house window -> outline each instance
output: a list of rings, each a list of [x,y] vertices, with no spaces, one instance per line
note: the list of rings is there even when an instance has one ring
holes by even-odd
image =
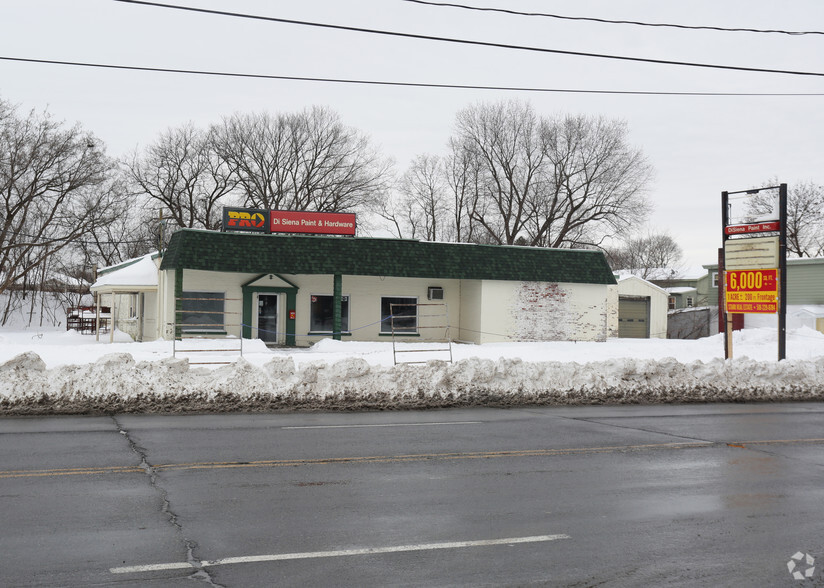
[[[197,332],[224,331],[225,316],[224,307],[225,292],[183,291],[181,299],[182,311],[180,325],[185,332]]]
[[[670,296],[669,298],[668,296],[668,310],[672,310],[676,309],[676,299],[674,296]]]
[[[713,272],[712,275],[712,286],[715,288],[719,287],[718,286],[718,272]]]
[[[381,332],[386,333],[390,333],[394,331],[396,333],[417,333],[417,298],[411,297],[381,297]]]
[[[694,301],[693,297],[687,297],[686,300],[686,307],[688,307],[689,308],[694,306]]]
[[[310,331],[318,333],[333,333],[334,296],[330,295],[312,295],[310,303]],[[349,296],[341,296],[341,332],[349,332]]]

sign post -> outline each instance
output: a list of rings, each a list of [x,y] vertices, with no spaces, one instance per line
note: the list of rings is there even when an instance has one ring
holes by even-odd
[[[725,358],[732,359],[732,316],[736,314],[755,313],[778,314],[778,360],[786,359],[786,309],[787,291],[786,266],[787,184],[776,186],[736,192],[722,192],[722,230],[723,246],[719,258],[719,288],[723,288],[723,311],[725,331]],[[778,202],[770,201],[768,192],[778,189]],[[733,199],[744,206],[733,212]]]

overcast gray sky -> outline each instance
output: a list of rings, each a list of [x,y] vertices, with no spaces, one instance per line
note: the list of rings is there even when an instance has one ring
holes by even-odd
[[[749,72],[636,62],[429,41],[205,14],[103,0],[0,0],[3,32],[0,36],[0,57],[304,77],[581,90],[823,94],[818,96],[660,96],[417,88],[202,76],[0,61],[0,97],[27,109],[48,109],[56,118],[85,125],[107,144],[109,155],[119,156],[153,141],[161,131],[190,121],[205,126],[235,112],[294,112],[316,103],[337,111],[345,123],[364,131],[401,172],[416,153],[444,154],[456,111],[472,103],[513,98],[528,100],[539,113],[604,115],[627,121],[630,142],[641,148],[656,170],[649,194],[656,208],[650,224],[638,230],[669,231],[684,249],[688,265],[714,263],[720,242],[720,191],[751,188],[774,178],[789,184],[807,180],[824,183],[824,76]],[[824,36],[711,31],[590,22],[433,6],[402,0],[233,0],[167,0],[171,4],[354,27],[580,52],[824,74]],[[736,28],[824,31],[824,3],[819,0],[693,0],[684,3],[655,0],[455,0],[454,4],[579,17]]]

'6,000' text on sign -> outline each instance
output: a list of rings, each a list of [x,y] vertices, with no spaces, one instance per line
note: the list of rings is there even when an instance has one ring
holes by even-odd
[[[726,312],[731,313],[778,313],[778,269],[755,269],[753,270],[735,270],[726,272]]]

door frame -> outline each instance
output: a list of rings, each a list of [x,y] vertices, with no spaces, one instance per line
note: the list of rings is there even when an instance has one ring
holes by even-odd
[[[278,345],[282,343],[281,319],[282,315],[281,309],[282,303],[282,293],[272,292],[256,292],[253,297],[253,303],[256,302],[255,307],[257,311],[254,315],[253,325],[254,329],[254,335],[266,343]],[[275,333],[274,340],[269,341],[261,337],[260,328],[260,296],[272,296],[276,298],[275,307],[276,311],[275,316]]]
[[[298,287],[281,276],[276,274],[279,279],[292,286],[286,287],[254,286],[252,284],[261,278],[270,274],[260,274],[242,286],[243,309],[242,314],[243,322],[241,335],[245,338],[251,338],[253,326],[253,318],[256,307],[254,293],[276,293],[285,294],[286,302],[284,310],[285,338],[285,346],[296,346],[296,319],[291,318],[291,311],[296,309]]]

